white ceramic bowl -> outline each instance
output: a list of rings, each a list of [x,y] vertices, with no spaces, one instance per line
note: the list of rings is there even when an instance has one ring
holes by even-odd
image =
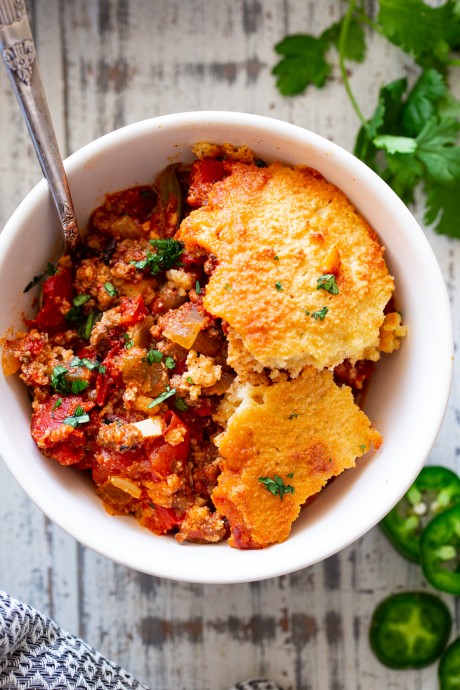
[[[287,123],[254,115],[222,112],[196,112],[160,117],[134,124],[100,138],[67,158],[66,167],[80,224],[83,228],[92,210],[103,201],[104,194],[151,181],[170,162],[191,160],[190,146],[200,140],[250,146],[263,160],[310,165],[343,190],[378,233],[386,249],[387,263],[396,280],[398,305],[410,330],[399,352],[380,360],[366,400],[365,410],[384,437],[383,447],[374,455],[368,454],[358,467],[341,475],[300,515],[287,542],[259,551],[238,551],[223,543],[216,545],[180,545],[171,537],[158,537],[138,525],[133,518],[108,516],[87,477],[42,456],[29,435],[31,410],[26,390],[17,377],[0,378],[0,452],[18,482],[45,514],[81,543],[118,562],[147,573],[189,582],[226,583],[265,579],[300,569],[330,556],[363,535],[389,511],[417,476],[437,435],[447,403],[452,373],[453,343],[449,304],[441,273],[426,238],[408,209],[381,179],[356,158],[334,144],[310,132]],[[58,226],[44,180],[23,201],[0,235],[0,334],[21,328],[23,312],[31,313],[32,293],[23,294],[23,287],[54,258],[60,241]]]

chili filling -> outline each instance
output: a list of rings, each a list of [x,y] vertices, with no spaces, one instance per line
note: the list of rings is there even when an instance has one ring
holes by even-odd
[[[174,237],[182,218],[205,203],[211,185],[226,177],[230,168],[217,158],[204,158],[189,166],[172,165],[165,169],[151,186],[140,186],[107,195],[105,203],[92,213],[87,234],[76,256],[63,256],[56,269],[47,271],[43,278],[41,305],[36,316],[28,322],[28,331],[6,342],[3,352],[4,374],[19,372],[33,399],[32,436],[42,452],[60,463],[90,473],[107,510],[113,514],[133,514],[140,523],[156,534],[175,533],[177,541],[217,542],[229,536],[228,520],[217,512],[211,498],[221,469],[214,439],[222,429],[212,415],[236,376],[227,359],[227,324],[206,311],[202,305],[209,277],[217,267],[216,257],[198,251],[186,251],[184,245]],[[372,361],[344,361],[335,370],[336,383],[349,385],[357,396],[361,395],[374,367]],[[321,323],[328,309],[312,314],[313,321]]]

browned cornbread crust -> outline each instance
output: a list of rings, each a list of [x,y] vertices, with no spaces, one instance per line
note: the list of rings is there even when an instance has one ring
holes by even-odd
[[[241,338],[246,349],[263,367],[288,369],[295,376],[306,364],[319,368],[332,367],[346,359],[357,359],[366,348],[377,346],[385,307],[395,286],[383,258],[383,251],[374,232],[339,189],[325,180],[317,171],[303,167],[293,169],[276,164],[263,168],[232,161],[230,175],[213,186],[206,205],[192,212],[182,223],[178,236],[189,250],[203,250],[217,257],[218,264],[207,285],[203,305],[212,314],[225,320]],[[334,295],[318,287],[318,278],[325,274],[335,275],[339,293]],[[323,320],[311,316],[325,307],[329,310]]]
[[[227,421],[227,428],[216,440],[221,456],[221,471],[212,499],[219,513],[227,518],[231,529],[230,545],[242,548],[261,548],[286,539],[303,503],[322,488],[330,478],[355,465],[355,459],[374,446],[378,447],[381,442],[380,434],[372,427],[370,421],[354,402],[350,388],[336,386],[331,372],[307,367],[296,379],[263,386],[242,385],[235,383],[221,404],[221,423]],[[259,477],[281,477],[284,484],[294,486],[294,492],[285,494],[282,499],[269,492]]]

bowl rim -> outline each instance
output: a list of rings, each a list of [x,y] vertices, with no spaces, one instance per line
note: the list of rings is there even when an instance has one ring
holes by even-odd
[[[448,295],[439,265],[427,239],[411,212],[387,184],[360,160],[336,144],[307,129],[271,117],[228,111],[193,111],[160,116],[139,121],[108,133],[77,150],[63,162],[69,176],[93,157],[134,137],[138,138],[157,130],[172,128],[187,128],[194,125],[237,125],[264,132],[265,136],[272,135],[295,138],[327,156],[333,155],[347,167],[351,175],[364,177],[368,186],[394,206],[397,212],[415,234],[418,249],[429,267],[432,286],[440,298],[438,320],[443,322],[442,360],[439,364],[439,389],[443,392],[432,415],[430,433],[426,433],[420,449],[420,464],[406,475],[406,488],[393,491],[394,505],[409,486],[408,479],[414,480],[433,445],[442,423],[450,394],[453,369],[453,329]],[[16,480],[45,515],[81,543],[114,561],[148,574],[189,582],[224,584],[267,579],[293,572],[327,558],[360,538],[383,517],[386,511],[369,522],[338,545],[332,538],[330,545],[325,545],[320,555],[312,560],[299,553],[290,559],[276,558],[273,549],[285,552],[281,544],[256,552],[239,552],[232,549],[237,572],[189,573],[184,576],[182,564],[147,563],[144,554],[133,553],[125,558],[110,541],[102,543],[96,531],[82,534],[78,523],[73,516],[62,515],[62,511],[46,500],[43,490],[32,481],[20,463],[16,462],[17,457],[10,439],[4,433],[0,435],[0,448],[4,460]],[[27,195],[14,212],[0,235],[0,272],[4,257],[13,244],[24,214],[35,205],[44,203],[48,196],[46,180],[41,180]],[[215,545],[188,545],[179,547],[195,552],[196,548],[216,548]]]

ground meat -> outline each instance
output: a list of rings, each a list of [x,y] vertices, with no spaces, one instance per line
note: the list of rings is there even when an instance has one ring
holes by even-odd
[[[143,441],[143,435],[133,424],[123,424],[116,422],[106,425],[102,425],[99,430],[97,438],[97,442],[104,447],[122,452],[122,451],[135,446]]]
[[[213,543],[221,541],[227,534],[227,525],[223,518],[216,513],[212,513],[208,507],[193,506],[186,513],[185,517],[180,526],[179,532],[176,535],[176,540],[180,542],[188,541],[199,543]]]

